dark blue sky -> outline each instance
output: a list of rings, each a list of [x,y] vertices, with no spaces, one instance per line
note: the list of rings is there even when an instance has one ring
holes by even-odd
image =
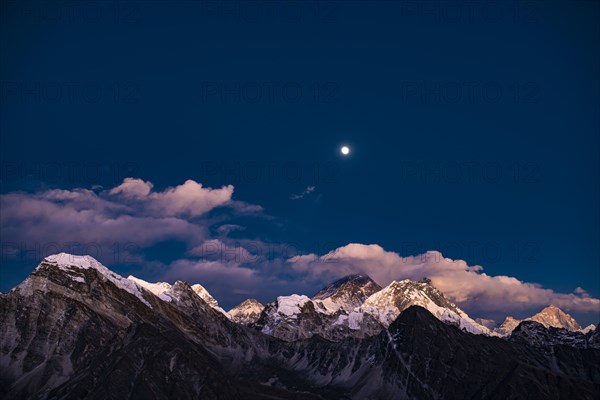
[[[581,285],[594,297],[600,297],[599,134],[600,51],[599,3],[594,1],[492,2],[204,2],[51,3],[26,1],[3,3],[0,44],[2,193],[100,185],[110,189],[129,176],[151,181],[160,190],[191,179],[211,187],[234,184],[234,199],[263,206],[267,218],[237,217],[236,222],[246,226],[243,237],[278,243],[292,243],[303,252],[325,252],[348,243],[378,244],[387,250],[410,256],[435,248],[448,257],[464,259],[470,265],[483,265],[488,275],[508,275],[568,294]],[[0,287],[3,292],[21,281],[38,262],[17,263],[4,259]],[[148,253],[162,260],[178,259],[176,243],[165,243]],[[316,189],[299,201],[288,198],[310,186]],[[350,158],[339,156],[342,143],[351,146]],[[3,244],[15,240],[2,234]]]

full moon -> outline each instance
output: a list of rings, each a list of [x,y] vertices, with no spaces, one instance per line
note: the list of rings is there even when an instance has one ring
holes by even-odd
[[[345,146],[344,145],[341,149],[341,153],[344,155],[348,155],[350,151],[349,147]]]

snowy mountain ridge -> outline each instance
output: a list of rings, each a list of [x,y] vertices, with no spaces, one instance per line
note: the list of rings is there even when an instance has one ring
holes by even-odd
[[[412,305],[422,306],[440,320],[469,333],[507,337],[523,321],[508,316],[500,327],[492,330],[474,320],[466,313],[443,296],[427,279],[417,282],[407,280],[393,281],[384,289],[365,274],[356,274],[343,277],[326,286],[311,298],[297,294],[282,296],[265,306],[250,298],[227,312],[220,307],[216,299],[200,284],[191,285],[192,290],[211,307],[235,322],[255,327],[263,332],[291,340],[311,337],[313,327],[322,337],[339,339],[345,336],[363,337],[376,334],[397,318],[401,312]],[[92,257],[60,253],[46,257],[37,268],[54,267],[64,271],[73,282],[84,283],[86,279],[77,271],[91,268],[95,269],[105,278],[138,298],[148,307],[152,307],[143,294],[146,290],[166,302],[172,301],[172,285],[166,282],[151,283],[131,275],[126,279],[111,271]],[[552,304],[526,320],[538,322],[547,327],[553,327],[586,333],[596,329],[593,324],[584,329],[570,316]],[[26,280],[17,289],[26,293],[31,291]],[[292,332],[299,329],[305,332]]]
[[[472,319],[463,311],[447,299],[427,280],[416,282],[408,280],[394,281],[380,291],[370,296],[360,307],[359,311],[375,316],[387,328],[404,310],[413,305],[418,305],[430,311],[435,317],[444,322],[456,326],[469,333],[491,335],[490,330]]]
[[[596,329],[585,334],[556,328],[547,328],[536,322],[522,322],[507,341],[466,333],[418,305],[409,306],[386,328],[372,314],[355,311],[318,312],[318,301],[301,295],[281,296],[261,310],[259,320],[246,326],[232,321],[207,303],[185,282],[149,284],[136,278],[126,279],[110,271],[92,258],[48,257],[16,288],[0,297],[0,399],[97,398],[307,399],[412,399],[471,398],[476,391],[483,398],[559,398],[554,393],[564,393],[560,398],[598,399],[600,354],[600,332]],[[434,302],[437,306],[456,313],[458,308],[446,300],[427,282],[399,281],[386,293],[395,308],[402,309],[407,301]],[[280,319],[268,336],[259,330],[272,317]],[[262,309],[259,302],[248,300],[243,308],[255,311]]]
[[[146,305],[151,308],[152,307],[143,295],[143,289],[138,283],[124,278],[110,270],[92,257],[88,255],[84,256],[78,256],[62,252],[58,254],[48,256],[43,260],[35,270],[38,271],[43,268],[56,268],[66,273],[74,282],[85,283],[85,277],[81,274],[77,270],[93,269],[99,272],[100,276],[113,283],[118,287],[132,294],[138,298]],[[31,293],[33,288],[29,287],[29,277],[16,288],[23,294]]]
[[[164,301],[170,302],[173,297],[173,286],[166,282],[161,282],[151,283],[131,275],[127,279],[149,291]],[[210,306],[214,309],[229,317],[229,316],[218,304],[217,300],[213,298],[207,290],[200,284],[191,285],[192,290]]]
[[[383,289],[366,275],[351,275],[338,280],[327,286],[311,299],[304,295],[279,296],[276,301],[268,304],[255,326],[264,333],[270,334],[286,340],[312,337],[311,327],[315,327],[320,335],[331,340],[345,336],[368,336],[376,334],[388,326],[408,307],[418,305],[425,308],[441,321],[455,326],[464,331],[475,334],[492,335],[488,328],[476,322],[454,304],[445,298],[427,279],[417,282],[408,280],[394,281]],[[322,329],[324,323],[329,329]]]

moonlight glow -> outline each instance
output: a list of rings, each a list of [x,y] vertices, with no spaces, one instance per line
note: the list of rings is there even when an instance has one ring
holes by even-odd
[[[343,155],[347,155],[351,152],[350,151],[349,147],[345,146],[343,146],[340,151]]]

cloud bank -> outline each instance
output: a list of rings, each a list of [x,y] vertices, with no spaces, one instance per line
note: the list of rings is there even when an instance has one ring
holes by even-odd
[[[464,261],[445,258],[438,251],[431,251],[417,256],[403,257],[394,252],[384,250],[380,245],[368,245],[351,243],[321,256],[313,254],[294,257],[289,260],[290,268],[297,273],[310,278],[326,281],[352,273],[366,273],[380,284],[386,285],[394,280],[409,279],[416,280],[426,277],[430,278],[435,286],[453,301],[472,310],[480,310],[490,312],[511,312],[545,306],[551,303],[568,311],[591,312],[600,312],[600,300],[590,297],[586,291],[579,287],[569,294],[559,293],[535,283],[528,283],[509,276],[491,276],[484,273],[482,266],[470,266]]]
[[[217,208],[228,208],[239,213],[258,213],[262,211],[260,207],[232,200],[234,188],[230,185],[219,188],[207,188],[192,180],[187,180],[181,185],[156,191],[152,183],[141,179],[126,178],[121,184],[113,188],[97,192],[83,188],[67,190],[53,189],[32,193],[18,192],[0,195],[0,224],[3,234],[3,253],[10,246],[27,250],[38,248],[52,248],[78,244],[89,247],[98,247],[97,252],[114,246],[130,244],[139,250],[167,240],[183,241],[190,247],[198,246],[205,240],[210,239],[206,214]]]

